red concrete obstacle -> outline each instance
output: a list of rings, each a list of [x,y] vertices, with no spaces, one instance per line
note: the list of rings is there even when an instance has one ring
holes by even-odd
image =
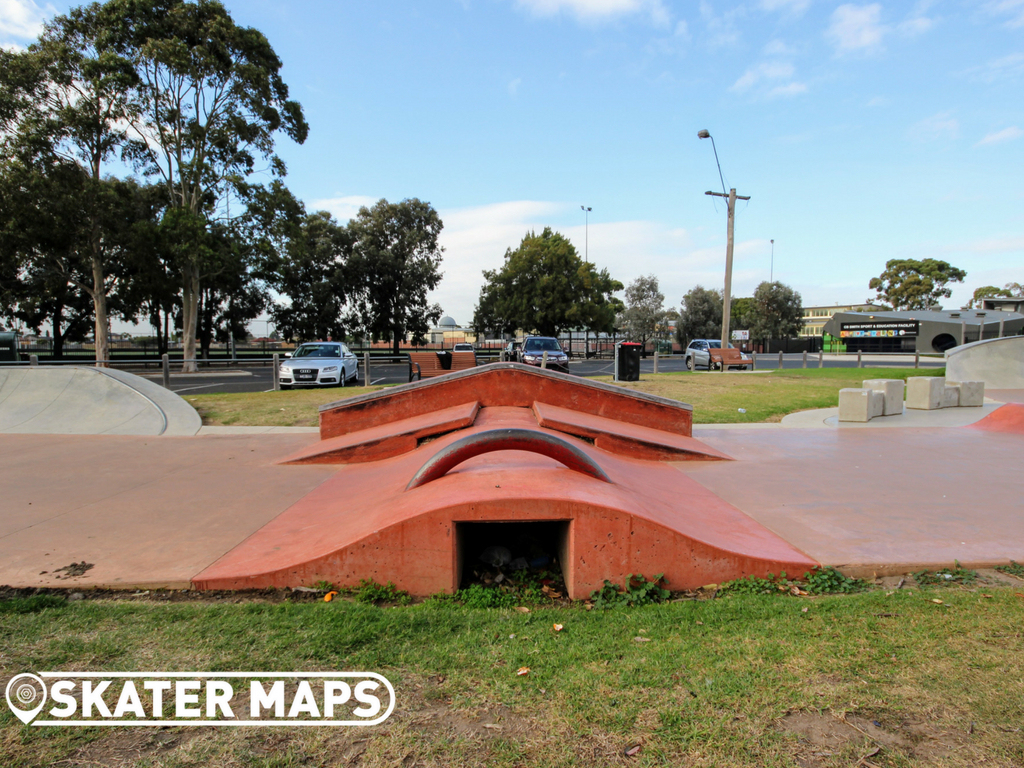
[[[1006,403],[987,416],[971,425],[968,428],[1005,433],[1020,434],[1024,435],[1024,405],[1017,403]]]
[[[422,595],[458,589],[465,571],[476,561],[476,542],[497,541],[524,526],[549,541],[572,598],[583,598],[607,579],[622,584],[628,574],[664,574],[671,589],[683,589],[769,571],[803,573],[817,563],[677,469],[675,461],[730,459],[691,437],[691,406],[516,363],[484,366],[322,407],[320,444],[285,459],[285,463],[343,463],[347,466],[197,576],[193,582],[199,589],[229,589],[309,585],[322,580],[342,586],[370,578]]]

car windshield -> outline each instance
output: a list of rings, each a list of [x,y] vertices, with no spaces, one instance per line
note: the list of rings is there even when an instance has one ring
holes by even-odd
[[[708,345],[710,348],[714,348],[716,349],[721,348],[721,342],[719,341],[708,341]]]
[[[339,345],[317,344],[315,345],[304,345],[299,347],[293,355],[293,358],[339,358],[341,354]]]
[[[556,340],[552,338],[538,338],[527,340],[524,347],[524,351],[529,352],[555,351],[560,352],[561,348]]]

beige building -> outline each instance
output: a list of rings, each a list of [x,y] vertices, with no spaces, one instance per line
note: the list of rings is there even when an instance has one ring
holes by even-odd
[[[846,312],[860,312],[885,311],[884,307],[868,302],[854,305],[803,306],[803,328],[800,333],[801,336],[821,336],[826,322],[835,314]]]

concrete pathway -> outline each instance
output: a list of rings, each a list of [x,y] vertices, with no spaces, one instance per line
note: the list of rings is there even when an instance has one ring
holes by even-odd
[[[5,468],[0,505],[0,584],[23,586],[185,586],[202,571],[345,468],[334,465],[281,465],[274,463],[317,442],[316,433],[283,432],[227,434],[213,430],[201,437],[166,437],[0,434],[0,467]],[[984,421],[972,426],[893,429],[790,429],[777,425],[728,425],[728,429],[696,426],[693,435],[737,460],[729,462],[678,462],[672,466],[818,561],[867,576],[961,563],[977,566],[1024,559],[1024,475],[1019,468],[1024,436],[1020,431],[1002,433],[980,429]],[[67,579],[59,569],[83,561],[93,566],[82,575]]]

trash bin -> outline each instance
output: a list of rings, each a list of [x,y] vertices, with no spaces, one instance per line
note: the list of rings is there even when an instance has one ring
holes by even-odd
[[[642,344],[631,342],[623,342],[618,345],[617,378],[620,381],[639,381],[640,373],[640,363]]]
[[[17,334],[13,332],[0,332],[0,361],[7,362],[18,362],[19,358]]]

